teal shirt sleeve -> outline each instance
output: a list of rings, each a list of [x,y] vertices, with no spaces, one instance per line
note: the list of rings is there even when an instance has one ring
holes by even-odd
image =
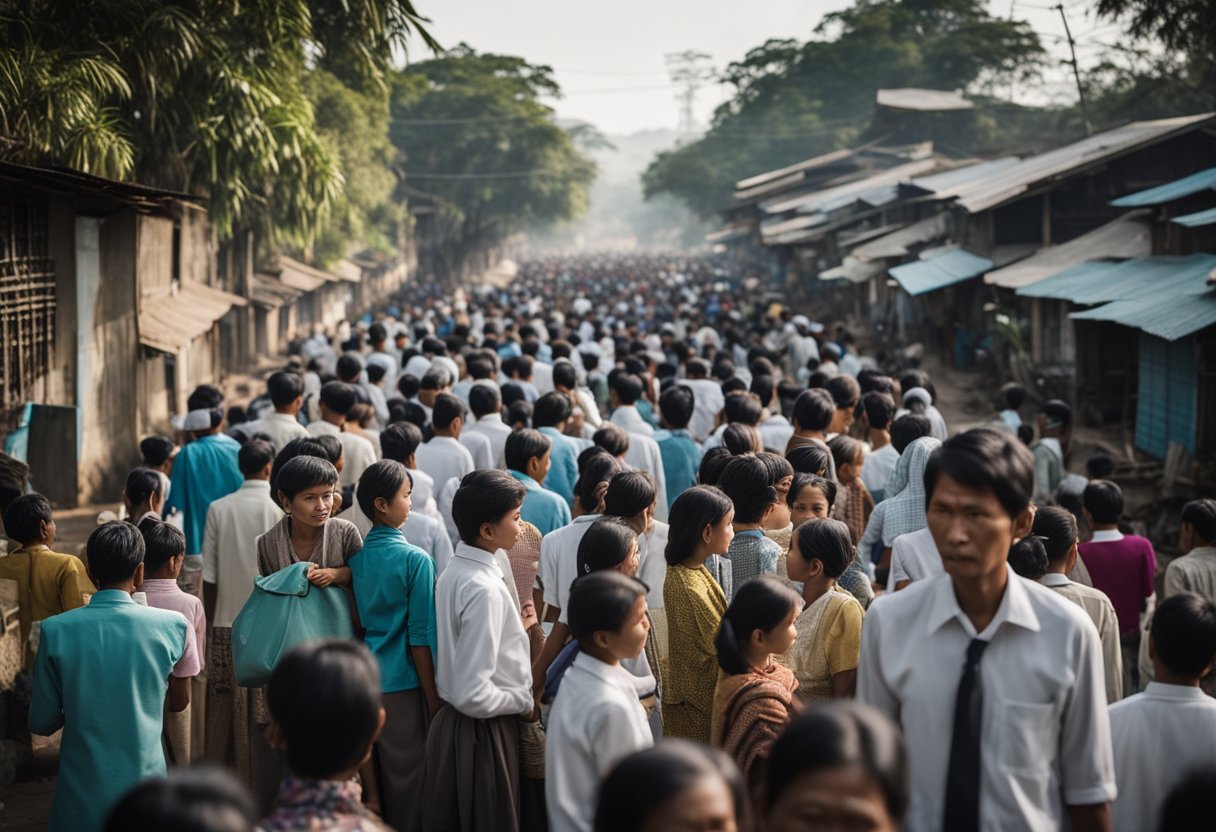
[[[58,667],[53,656],[53,638],[44,625],[41,634],[41,645],[36,658],[34,673],[32,696],[29,715],[29,728],[35,735],[48,736],[63,727],[64,720],[61,683]]]
[[[433,560],[419,550],[413,549],[407,571],[407,636],[409,647],[429,647],[434,655],[437,651],[435,601],[435,574]]]

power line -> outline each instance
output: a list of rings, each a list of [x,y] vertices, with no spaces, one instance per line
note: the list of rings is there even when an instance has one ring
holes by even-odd
[[[407,181],[413,179],[451,181],[529,178],[543,176],[571,176],[572,172],[568,170],[543,169],[537,169],[520,171],[498,172],[446,173],[417,173],[406,170],[405,176]]]

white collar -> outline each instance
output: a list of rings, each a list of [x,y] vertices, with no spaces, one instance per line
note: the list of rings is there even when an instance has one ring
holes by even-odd
[[[1198,700],[1208,700],[1207,696],[1201,688],[1196,686],[1169,684],[1151,681],[1143,692],[1145,696],[1155,698],[1181,701]]]
[[[1042,577],[1041,582],[1044,586],[1051,587],[1059,587],[1071,585],[1072,581],[1063,573],[1048,572]]]
[[[1124,539],[1124,535],[1117,529],[1112,529],[1108,530],[1094,530],[1090,542],[1102,543],[1107,542],[1116,542]]]
[[[504,424],[501,413],[495,412],[488,413],[476,420],[475,424],[491,423]]]
[[[931,635],[952,619],[957,620],[970,637],[992,639],[1003,624],[1020,626],[1036,633],[1042,628],[1031,603],[1028,590],[1022,584],[1022,579],[1007,566],[1007,587],[996,614],[983,633],[976,634],[973,625],[959,606],[950,575],[939,576],[931,580],[936,581],[935,592],[936,597],[928,617],[928,630]]]

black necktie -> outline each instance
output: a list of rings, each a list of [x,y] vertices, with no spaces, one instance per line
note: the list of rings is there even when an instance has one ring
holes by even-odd
[[[980,659],[989,642],[973,638],[967,647],[966,658],[957,693],[947,778],[943,827],[944,832],[975,832],[980,826],[980,795],[981,761],[980,747],[983,694],[979,668]]]

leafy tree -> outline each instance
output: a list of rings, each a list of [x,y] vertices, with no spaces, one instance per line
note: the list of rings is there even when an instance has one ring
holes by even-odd
[[[391,139],[404,156],[407,186],[427,192],[436,204],[424,242],[431,248],[440,277],[452,282],[464,276],[470,264],[493,251],[509,236],[524,229],[574,217],[586,210],[588,189],[596,174],[595,164],[579,151],[572,136],[554,122],[551,108],[540,102],[538,97],[560,92],[548,66],[532,65],[517,57],[476,52],[463,44],[437,58],[413,65],[393,76],[391,99]],[[585,131],[575,130],[586,141]]]
[[[1158,39],[1172,50],[1210,57],[1216,56],[1216,0],[1097,0],[1097,12],[1101,17],[1129,19],[1131,33],[1138,38]]]

